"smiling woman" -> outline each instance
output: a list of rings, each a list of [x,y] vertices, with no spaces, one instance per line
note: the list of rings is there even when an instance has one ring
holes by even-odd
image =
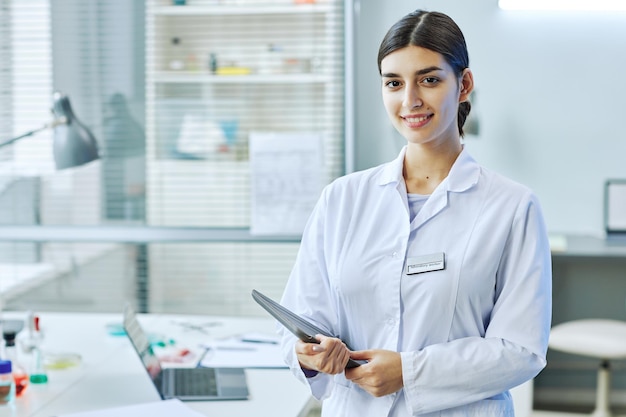
[[[408,142],[394,161],[339,178],[324,189],[304,232],[298,256],[282,298],[282,304],[336,337],[316,336],[320,344],[306,344],[285,331],[282,340],[286,359],[296,377],[309,386],[315,397],[323,399],[322,416],[409,416],[416,415],[512,417],[514,413],[510,389],[534,377],[545,365],[551,313],[551,274],[549,245],[539,201],[531,190],[479,165],[462,145],[463,126],[470,109],[468,99],[474,85],[464,36],[454,21],[442,13],[416,10],[393,25],[381,43],[378,59],[384,105],[391,123]],[[350,359],[365,362],[354,368],[346,367]]]
[[[405,182],[409,193],[429,195],[447,175],[452,164],[461,151],[460,137],[464,135],[463,126],[471,108],[469,97],[474,85],[472,72],[469,68],[469,58],[463,34],[455,23],[444,15],[436,13],[419,16],[419,30],[411,31],[415,22],[410,20],[398,22],[382,41],[378,56],[378,66],[382,79],[382,95],[387,113],[394,127],[412,144],[431,149],[441,156],[433,162],[415,161],[416,153],[408,151],[407,158],[413,161],[405,166]]]
[[[422,170],[405,169],[405,179],[408,191],[420,194],[430,194],[436,186],[447,176],[450,166],[461,150],[461,143],[459,137],[463,135],[463,125],[470,107],[467,101],[473,86],[472,72],[467,68],[454,69],[447,63],[442,54],[419,46],[409,46],[392,52],[381,61],[382,91],[383,101],[389,117],[393,125],[410,143],[437,148],[449,155],[431,169],[425,166]]]

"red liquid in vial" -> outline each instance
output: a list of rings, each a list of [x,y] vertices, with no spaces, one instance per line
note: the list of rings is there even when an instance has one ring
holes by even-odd
[[[15,385],[15,392],[16,396],[20,396],[28,384],[28,375],[24,373],[15,373],[13,374]]]

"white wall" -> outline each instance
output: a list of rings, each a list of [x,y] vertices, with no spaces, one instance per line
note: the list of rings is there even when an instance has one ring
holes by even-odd
[[[380,85],[376,64],[377,49],[384,33],[400,17],[417,8],[441,11],[455,19],[465,34],[470,54],[470,64],[475,76],[477,96],[475,111],[480,116],[481,132],[479,138],[467,138],[468,149],[479,162],[533,188],[542,201],[549,230],[555,232],[599,234],[603,232],[603,184],[608,177],[626,178],[626,133],[622,127],[626,114],[626,13],[538,12],[515,12],[498,10],[497,0],[440,0],[420,1],[394,0],[393,7],[368,0],[362,0],[357,26],[356,168],[361,169],[392,159],[404,142],[388,123],[380,98]]]

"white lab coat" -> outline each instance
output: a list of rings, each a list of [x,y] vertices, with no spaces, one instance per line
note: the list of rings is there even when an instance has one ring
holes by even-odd
[[[325,188],[306,226],[298,256],[284,293],[281,303],[345,341],[353,350],[384,349],[401,352],[404,388],[395,394],[375,398],[340,374],[333,376],[322,374],[306,379],[300,369],[294,349],[295,337],[282,329],[283,354],[295,375],[309,385],[314,396],[324,400],[322,415],[330,417],[365,416],[514,416],[509,389],[533,377],[544,367],[551,319],[551,266],[549,245],[540,206],[534,194],[527,188],[482,167],[463,149],[446,179],[438,186],[411,224],[402,174],[405,148],[395,161],[339,178]],[[445,253],[445,269],[410,275],[406,273],[407,258],[441,252]]]

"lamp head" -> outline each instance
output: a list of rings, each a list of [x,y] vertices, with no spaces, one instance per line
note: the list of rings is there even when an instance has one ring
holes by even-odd
[[[92,133],[76,117],[73,111],[67,96],[55,91],[53,98],[53,105],[52,110],[55,116],[55,121],[53,125],[54,130],[53,149],[55,162],[57,170],[79,166],[95,160],[99,158],[97,143]]]

